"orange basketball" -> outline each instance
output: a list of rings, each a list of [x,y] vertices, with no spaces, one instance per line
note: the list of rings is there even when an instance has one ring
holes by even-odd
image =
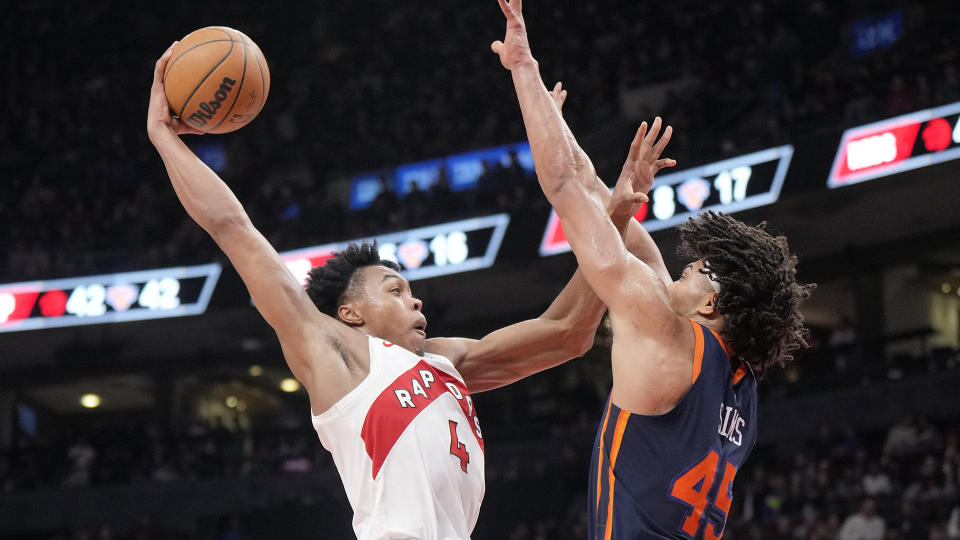
[[[199,29],[185,36],[175,47],[164,73],[165,93],[173,115],[195,128],[206,133],[226,133],[239,129],[254,119],[264,106],[270,88],[270,76],[266,61],[259,47],[243,33],[227,27],[213,26]]]

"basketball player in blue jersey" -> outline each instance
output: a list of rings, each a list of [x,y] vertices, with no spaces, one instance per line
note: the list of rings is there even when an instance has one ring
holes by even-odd
[[[147,120],[148,135],[163,161],[176,194],[189,215],[208,232],[231,261],[253,297],[256,308],[277,333],[287,365],[308,392],[313,424],[323,445],[331,452],[354,512],[353,527],[359,539],[402,538],[468,538],[476,522],[484,490],[483,436],[470,393],[496,388],[583,354],[592,345],[594,332],[606,308],[578,272],[542,316],[509,326],[479,339],[426,337],[426,321],[421,304],[394,262],[381,260],[373,244],[352,245],[310,273],[306,288],[294,278],[270,243],[257,231],[231,189],[184,144],[179,135],[200,133],[171,115],[165,96],[162,77],[173,46],[156,62]]]
[[[785,237],[767,234],[763,225],[754,228],[727,216],[709,212],[680,226],[681,252],[692,259],[675,282],[670,278],[656,244],[645,233],[636,257],[627,250],[622,234],[638,235],[639,224],[632,217],[646,199],[656,171],[675,162],[660,157],[673,132],[668,126],[658,141],[661,119],[640,126],[612,195],[600,179],[559,113],[565,95],[559,85],[548,93],[528,44],[520,0],[498,0],[508,23],[504,40],[491,44],[513,79],[541,187],[558,214],[584,277],[609,309],[613,335],[611,355],[613,387],[600,422],[592,459],[588,491],[589,539],[716,539],[722,536],[731,502],[733,482],[757,439],[757,395],[755,375],[791,359],[795,351],[806,344],[800,305],[813,286],[796,282],[795,257],[790,254]]]

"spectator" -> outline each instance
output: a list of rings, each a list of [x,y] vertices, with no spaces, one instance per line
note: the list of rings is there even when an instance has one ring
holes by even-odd
[[[462,205],[460,197],[451,190],[449,179],[445,167],[441,167],[439,171],[438,178],[428,189],[428,196],[430,200],[430,206],[432,214],[431,218],[434,220],[446,219],[453,216],[461,216]]]
[[[852,358],[856,345],[857,336],[855,327],[850,319],[844,315],[839,324],[830,334],[828,341],[829,346],[833,352],[836,371],[842,374],[852,367]]]
[[[956,539],[960,539],[960,505],[955,501],[952,509],[950,513],[946,528],[947,537],[952,540]]]
[[[913,451],[917,446],[919,439],[915,417],[907,413],[899,422],[890,428],[884,446],[884,452],[889,455],[900,457]]]
[[[426,192],[421,189],[418,182],[414,180],[411,183],[409,191],[404,197],[403,204],[406,220],[406,226],[413,227],[423,226],[430,218],[433,213],[430,204],[430,200]]]
[[[871,497],[877,497],[891,494],[893,488],[891,480],[888,474],[880,468],[879,463],[875,460],[871,460],[868,466],[868,469],[862,480],[862,487],[865,494]]]
[[[400,222],[402,218],[400,200],[393,188],[388,184],[385,178],[380,177],[380,190],[368,208],[368,212],[370,219],[378,228],[382,229],[396,227]]]
[[[954,500],[956,493],[955,489],[951,483],[945,481],[942,467],[940,461],[932,455],[928,455],[923,461],[919,473],[904,492],[904,499],[914,504],[921,517],[928,520],[937,518],[942,514],[946,514],[948,506]]]
[[[85,487],[90,484],[91,476],[91,468],[97,456],[96,450],[88,441],[86,437],[81,437],[68,449],[69,471],[63,483],[64,487]]]
[[[868,498],[863,501],[859,512],[852,514],[845,519],[839,531],[838,536],[838,540],[883,540],[885,532],[885,523],[883,519],[876,514],[876,504],[873,498]]]
[[[896,528],[904,540],[926,540],[929,533],[929,527],[927,522],[917,513],[916,506],[910,498],[905,498],[901,501],[899,523]]]

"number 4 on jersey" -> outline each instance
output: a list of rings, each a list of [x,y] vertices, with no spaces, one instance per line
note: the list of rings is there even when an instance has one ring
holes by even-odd
[[[467,467],[469,460],[469,454],[464,444],[459,441],[456,431],[457,423],[453,420],[449,420],[450,434],[451,438],[450,447],[450,453],[459,458],[461,468],[464,473],[468,472]]]
[[[736,465],[725,463],[722,471],[719,466],[721,462],[718,453],[712,449],[701,461],[686,471],[673,482],[669,495],[691,508],[679,529],[693,539],[702,525],[708,525],[705,513],[708,504],[713,504],[722,514],[722,521],[706,527],[703,536],[706,540],[718,540],[722,535],[731,503],[732,483],[737,471]],[[721,472],[722,476],[714,501],[710,499],[711,489]]]

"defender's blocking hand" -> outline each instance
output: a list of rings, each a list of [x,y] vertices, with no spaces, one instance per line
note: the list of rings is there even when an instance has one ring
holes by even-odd
[[[562,88],[562,83],[558,81],[552,91],[550,91],[550,95],[559,110],[562,110],[563,105],[567,96],[567,91]]]
[[[509,70],[525,63],[531,63],[535,62],[531,53],[522,14],[522,0],[498,0],[507,21],[505,36],[503,41],[496,41],[491,44],[491,50],[499,56],[504,67]]]
[[[657,140],[661,127],[661,118],[657,116],[649,130],[646,121],[642,122],[630,147],[628,155],[616,184],[609,206],[611,215],[634,215],[643,203],[649,200],[647,194],[652,185],[655,174],[663,168],[675,166],[677,161],[667,158],[659,158],[672,136],[672,126],[667,126],[661,138]]]

